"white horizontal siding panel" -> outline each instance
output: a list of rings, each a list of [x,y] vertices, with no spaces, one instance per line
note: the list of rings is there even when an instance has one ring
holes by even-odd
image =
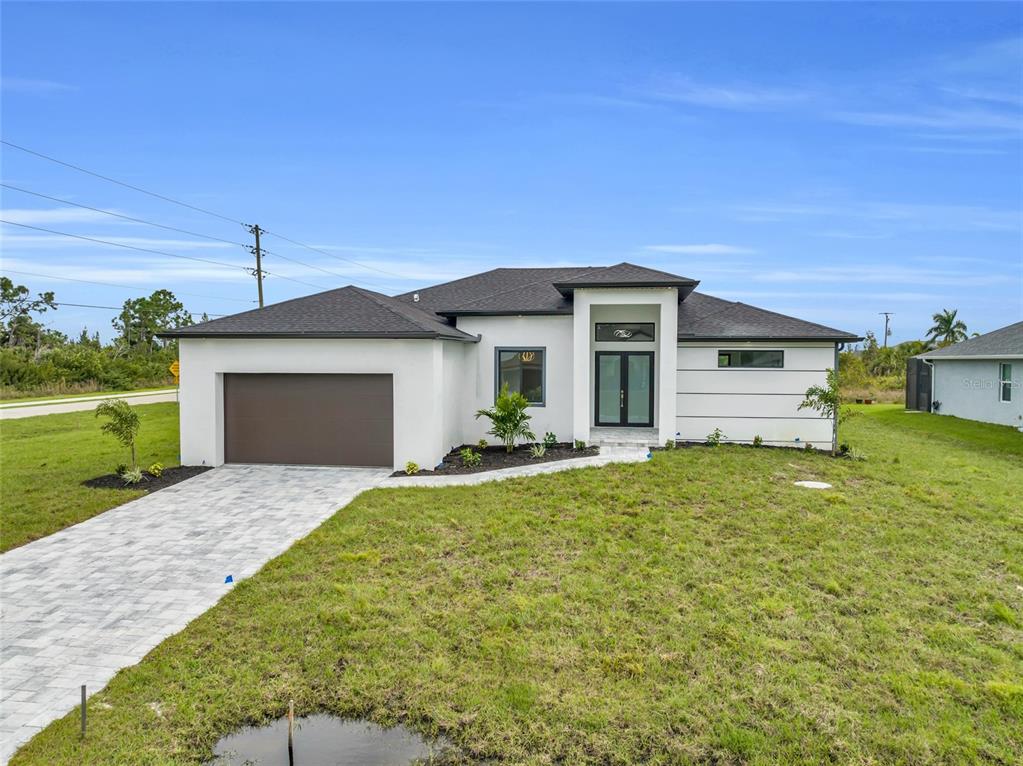
[[[725,417],[729,418],[784,417],[802,418],[819,417],[810,410],[798,410],[798,406],[804,399],[803,394],[751,394],[747,395],[733,394],[679,394],[677,401],[677,416]]]
[[[784,446],[802,446],[809,441],[817,448],[830,450],[832,433],[831,421],[822,419],[772,418],[738,418],[681,416],[677,418],[678,430],[677,438],[686,441],[705,441],[708,435],[717,427],[723,432],[723,441],[745,443],[751,443],[758,434],[766,444]]]
[[[759,393],[766,394],[802,394],[812,385],[822,385],[826,383],[826,372],[777,369],[772,370],[735,368],[716,370],[682,370],[677,372],[676,389],[679,394],[702,394],[706,393],[733,394]]]
[[[834,366],[835,362],[834,354],[835,348],[834,344],[828,344],[758,343],[722,343],[693,345],[681,343],[678,348],[678,370],[715,370],[728,368],[718,368],[718,351],[740,349],[771,349],[784,351],[784,368],[791,370],[825,370]]]

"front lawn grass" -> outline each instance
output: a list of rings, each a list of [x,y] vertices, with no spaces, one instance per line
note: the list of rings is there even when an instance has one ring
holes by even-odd
[[[300,714],[321,711],[409,724],[427,733],[444,732],[469,753],[515,764],[1020,763],[1023,752],[1023,462],[1017,450],[986,448],[956,436],[953,421],[926,414],[905,416],[928,427],[905,427],[887,408],[868,408],[845,426],[843,435],[867,461],[835,460],[822,454],[725,446],[658,452],[651,461],[463,488],[375,490],[360,497],[252,578],[89,700],[89,738],[79,741],[77,712],[49,726],[16,755],[12,764],[160,764],[201,762],[219,737],[240,725],[283,716],[292,697]],[[830,492],[796,488],[793,480],[828,480]]]
[[[144,494],[143,490],[97,489],[81,486],[82,481],[112,472],[118,464],[130,462],[130,455],[113,437],[100,431],[101,420],[91,410],[0,421],[0,552],[6,551],[79,522]],[[144,469],[156,461],[168,467],[179,463],[178,406],[175,402],[136,406],[141,418],[138,459]]]

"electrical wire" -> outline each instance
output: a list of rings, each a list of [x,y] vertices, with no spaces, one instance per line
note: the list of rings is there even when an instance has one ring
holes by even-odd
[[[248,271],[249,267],[215,260],[172,253],[164,251],[146,248],[80,235],[0,219],[0,223],[17,226],[24,228],[101,244],[129,249],[137,251],[210,264],[230,268]]]
[[[237,246],[248,249],[250,245],[229,240],[214,236],[192,231],[133,217],[112,211],[93,207],[72,201],[29,190],[6,183],[0,183],[0,187],[60,203],[96,212],[129,221],[210,240]]]
[[[54,306],[64,306],[85,308],[114,310],[119,311],[123,311],[123,307],[102,306],[98,305],[61,302],[54,302]],[[206,312],[185,312],[192,316],[201,316],[204,314],[211,317],[222,317],[228,315],[218,314],[210,314]]]
[[[244,223],[228,216],[165,196],[142,188],[58,159],[0,138],[0,143],[18,150],[52,162],[150,196],[177,205],[227,221],[245,226]]]
[[[32,272],[28,272],[4,268],[1,270],[6,273],[49,279],[102,286],[136,290],[144,293],[149,291],[149,288],[139,286],[75,278]],[[251,300],[221,296],[213,296],[175,291],[175,295],[194,297],[210,300],[220,300],[253,304],[257,302],[255,300]]]
[[[338,260],[387,275],[405,279],[406,277],[400,274],[368,265],[352,259],[345,258],[334,253],[301,242],[287,237],[276,232],[263,229],[264,233],[269,234],[290,243]]]

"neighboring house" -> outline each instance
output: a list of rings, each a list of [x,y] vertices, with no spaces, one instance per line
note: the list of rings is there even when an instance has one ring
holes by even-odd
[[[952,345],[918,355],[916,359],[930,366],[930,397],[918,395],[916,408],[907,397],[907,407],[925,410],[929,408],[934,412],[980,421],[1014,426],[1023,430],[1023,321]]]
[[[406,460],[432,468],[451,447],[483,439],[490,422],[474,417],[478,409],[490,407],[503,383],[530,399],[531,426],[540,439],[548,430],[564,441],[664,443],[670,439],[702,441],[718,427],[727,441],[749,443],[758,435],[768,444],[830,448],[833,422],[798,407],[808,386],[824,383],[842,344],[859,340],[857,336],[762,309],[697,293],[692,279],[625,263],[610,267],[497,269],[392,298],[351,285],[165,333],[180,341],[181,456],[183,464],[271,463],[405,466]]]

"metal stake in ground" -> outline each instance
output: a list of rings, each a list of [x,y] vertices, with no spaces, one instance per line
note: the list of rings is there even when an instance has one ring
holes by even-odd
[[[288,721],[288,746],[289,766],[294,766],[293,734],[294,722],[294,701],[292,698],[289,702]]]
[[[81,687],[81,737],[84,739],[86,735],[87,722],[86,703],[86,686],[84,683]]]

